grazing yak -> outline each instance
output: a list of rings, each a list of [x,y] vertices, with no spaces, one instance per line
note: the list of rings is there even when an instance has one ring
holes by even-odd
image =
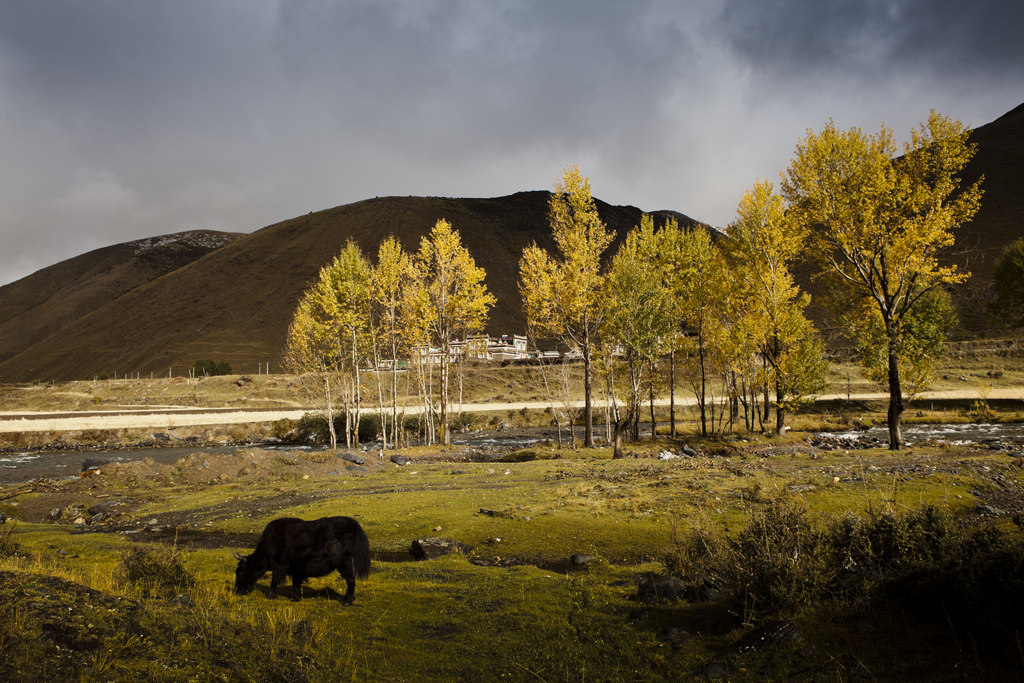
[[[260,578],[269,571],[273,574],[266,594],[268,598],[275,598],[277,586],[286,575],[291,578],[293,589],[292,601],[301,600],[301,585],[307,578],[324,576],[336,569],[345,580],[348,587],[342,603],[351,605],[354,599],[356,577],[365,578],[370,570],[370,554],[367,536],[357,521],[349,517],[337,516],[308,521],[295,518],[282,518],[271,521],[264,529],[253,553],[249,555],[233,554],[237,560],[235,592],[241,595],[249,593]]]

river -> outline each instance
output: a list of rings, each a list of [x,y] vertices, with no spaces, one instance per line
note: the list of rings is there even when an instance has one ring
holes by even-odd
[[[267,444],[258,446],[242,446],[178,447],[92,451],[39,451],[15,453],[0,453],[0,484],[18,483],[40,478],[69,479],[78,477],[85,461],[122,463],[143,460],[148,457],[162,464],[171,464],[192,453],[221,454],[232,453],[241,448],[254,447],[279,450],[318,449],[324,447],[295,444]],[[997,441],[1024,447],[1024,423],[997,423],[993,424],[931,424],[905,425],[904,434],[908,446],[923,441],[938,441],[959,445]],[[479,432],[453,437],[453,444],[461,447],[502,452],[555,438],[552,429],[537,430],[520,430],[510,433]],[[883,425],[863,431],[821,432],[814,435],[820,438],[841,441],[856,441],[877,440],[884,443],[888,440],[887,428]]]

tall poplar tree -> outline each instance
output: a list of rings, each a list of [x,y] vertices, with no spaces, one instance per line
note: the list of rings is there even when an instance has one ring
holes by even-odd
[[[976,147],[968,142],[969,130],[962,124],[932,111],[927,122],[914,129],[901,157],[895,158],[896,147],[891,130],[883,126],[877,134],[867,135],[858,128],[841,131],[830,121],[820,133],[808,132],[797,146],[795,156],[783,177],[782,191],[797,219],[810,229],[811,241],[827,270],[853,298],[866,299],[879,314],[885,337],[887,375],[889,448],[898,451],[904,444],[901,422],[904,405],[900,359],[907,317],[921,298],[944,284],[962,282],[968,275],[953,265],[942,265],[938,255],[954,243],[954,231],[978,212],[981,195],[980,179],[968,187],[962,187],[959,175],[973,155]]]
[[[550,200],[548,217],[557,251],[554,255],[534,244],[525,249],[520,262],[520,288],[527,317],[540,333],[559,338],[570,348],[580,353],[584,364],[584,446],[593,448],[592,361],[605,307],[605,275],[601,267],[601,256],[611,243],[613,237],[599,217],[588,180],[573,166],[565,171]]]
[[[449,412],[448,400],[452,349],[451,344],[456,339],[482,330],[495,299],[488,291],[484,283],[485,272],[475,262],[467,249],[462,245],[459,233],[445,220],[441,218],[435,225],[428,236],[422,239],[420,249],[413,259],[413,266],[416,272],[413,286],[420,290],[411,298],[415,302],[418,325],[429,334],[429,339],[439,347],[440,365],[440,407],[441,437],[444,445],[450,445]],[[430,362],[428,352],[426,360]]]
[[[389,357],[391,368],[391,379],[390,396],[392,441],[397,448],[400,431],[398,413],[398,367],[401,338],[400,316],[403,290],[410,280],[411,261],[396,238],[390,235],[382,241],[378,248],[377,264],[371,271],[372,294],[375,312],[374,316],[380,333],[379,342],[382,351]],[[387,420],[382,419],[385,448],[387,445]],[[381,410],[383,414],[384,406],[382,400]]]
[[[825,388],[827,372],[823,354],[824,347],[816,331],[803,314],[809,300],[808,294],[800,292],[790,271],[791,265],[805,247],[806,230],[787,213],[783,198],[775,192],[772,183],[760,181],[744,195],[738,206],[736,220],[729,226],[727,249],[734,269],[745,285],[740,291],[743,301],[741,306],[754,316],[758,329],[759,349],[770,369],[769,382],[774,386],[776,397],[776,435],[784,434],[786,414]]]
[[[623,356],[629,381],[625,415],[620,413],[616,402],[613,406],[614,426],[613,439],[614,457],[622,457],[622,432],[625,427],[638,419],[643,398],[653,389],[653,365],[671,339],[675,328],[674,308],[670,297],[666,295],[656,257],[658,246],[653,220],[649,215],[643,215],[640,226],[630,232],[614,256],[608,274],[607,312],[604,317],[602,337],[609,350],[614,350]]]

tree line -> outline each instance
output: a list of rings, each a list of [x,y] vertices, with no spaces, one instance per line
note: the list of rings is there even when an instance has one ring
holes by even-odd
[[[979,210],[981,180],[963,188],[959,175],[975,152],[966,127],[934,112],[914,131],[899,157],[891,129],[868,135],[858,128],[841,131],[831,121],[820,132],[807,131],[778,184],[759,180],[742,197],[725,235],[716,239],[707,228],[684,228],[671,218],[658,227],[647,214],[611,255],[613,236],[598,215],[589,182],[576,167],[567,168],[550,198],[548,216],[555,249],[529,245],[521,256],[519,287],[530,340],[556,340],[582,357],[584,446],[594,446],[594,385],[611,399],[605,421],[617,456],[625,439],[638,437],[641,411],[649,398],[654,429],[653,400],[663,381],[669,390],[671,434],[676,434],[675,386],[681,376],[696,398],[701,435],[738,427],[784,433],[788,414],[824,390],[828,369],[821,335],[805,314],[811,297],[796,284],[792,269],[801,261],[813,263],[825,300],[856,347],[868,375],[888,388],[890,449],[903,448],[901,421],[906,396],[924,388],[954,316],[945,287],[969,276],[939,256],[954,242],[954,231]],[[340,407],[356,428],[345,430],[346,444],[358,443],[358,420],[363,407],[361,368],[391,366],[390,382],[376,372],[376,399],[385,443],[399,444],[404,430],[399,400],[398,358],[406,359],[423,406],[422,430],[446,445],[451,441],[452,341],[482,330],[495,300],[483,283],[484,276],[452,226],[442,218],[411,255],[392,236],[381,242],[374,266],[352,241],[325,267],[300,300],[289,329],[285,354],[286,367],[301,376],[327,416]],[[541,374],[548,394],[570,393],[566,378]],[[418,355],[433,345],[440,349],[438,367]],[[553,410],[561,439],[563,412]],[[331,423],[332,448],[338,442]]]

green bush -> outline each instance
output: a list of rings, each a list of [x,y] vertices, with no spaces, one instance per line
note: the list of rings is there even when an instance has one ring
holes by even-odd
[[[196,582],[194,575],[183,565],[180,552],[173,549],[138,546],[132,548],[124,554],[119,568],[121,575],[126,581],[139,587],[145,595],[153,594],[172,597],[194,586]]]
[[[314,440],[323,443],[330,443],[330,432],[326,419],[322,414],[305,413],[295,427],[300,441]],[[362,414],[359,421],[359,437],[360,443],[368,443],[376,440],[380,434],[380,423],[379,416],[375,414]],[[347,417],[343,412],[334,415],[334,429],[339,444],[343,444],[345,440]]]
[[[231,373],[231,366],[225,362],[220,362],[209,359],[201,359],[194,362],[191,367],[191,371],[192,375],[197,377],[204,376],[209,376],[226,375]]]
[[[673,552],[665,561],[668,569],[714,586],[730,610],[753,622],[789,615],[824,604],[868,606],[882,600],[899,599],[923,612],[945,600],[949,609],[965,615],[972,600],[990,602],[995,620],[1021,622],[1020,615],[998,607],[1024,599],[1024,540],[993,527],[969,528],[955,522],[948,512],[930,504],[903,514],[890,511],[812,520],[806,508],[788,498],[773,500],[752,515],[738,535],[732,538],[720,529],[695,528],[676,542]]]

